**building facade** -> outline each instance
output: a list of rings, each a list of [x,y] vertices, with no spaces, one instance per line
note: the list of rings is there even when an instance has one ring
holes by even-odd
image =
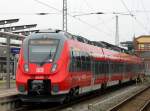
[[[7,64],[6,66],[7,62],[7,59],[6,55],[7,51],[7,47],[2,45],[0,45],[0,79],[6,78],[5,77],[5,76],[7,72]],[[10,67],[9,71],[10,69],[10,74],[11,76],[15,75],[15,72],[14,65],[15,64],[14,57],[16,57],[12,54],[10,54]]]
[[[134,44],[135,53],[142,58],[143,58],[145,66],[145,74],[150,75],[150,35],[144,35],[140,36],[136,38],[135,37],[133,42]]]

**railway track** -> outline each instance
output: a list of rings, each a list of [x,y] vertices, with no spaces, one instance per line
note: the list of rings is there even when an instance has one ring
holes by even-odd
[[[98,91],[94,93],[95,92],[91,93],[87,94],[88,95],[83,95],[79,97],[68,103],[62,104],[56,103],[38,104],[32,105],[34,104],[29,105],[31,104],[23,105],[19,108],[14,111],[28,111],[26,110],[30,111],[34,111],[32,110],[37,111],[42,111],[40,110],[49,111],[57,111],[61,109],[68,108],[66,107],[71,107],[71,106],[81,102],[84,101],[89,100],[93,98],[97,98],[97,97],[105,95],[106,93],[108,94],[116,90],[123,88],[132,84],[134,83],[127,83],[129,84],[124,84],[123,87],[119,87],[118,85],[110,87],[107,88],[106,91]]]
[[[19,108],[14,111],[27,111],[25,110],[32,111],[42,111],[40,110],[45,111],[58,111],[58,110],[66,108],[76,104],[80,102],[85,101],[90,99],[95,98],[101,95],[101,96],[104,95],[104,92],[102,92],[96,91],[100,93],[93,93],[95,94],[91,93],[84,95],[80,96],[77,98],[73,100],[72,100],[68,103],[61,104],[59,103],[51,103],[43,104],[45,103],[41,104],[37,105],[39,104],[35,104],[35,106],[33,105],[24,105],[20,108]],[[108,93],[112,91],[111,89],[108,89],[107,93],[108,91]]]
[[[15,110],[16,111],[28,111],[26,110],[31,111],[42,111],[40,110],[45,111],[56,111],[67,108],[71,107],[73,105],[84,102],[91,99],[97,99],[99,97],[103,97],[101,96],[108,95],[110,93],[120,89],[122,89],[126,87],[131,85],[133,83],[127,83],[125,84],[121,87],[118,85],[110,87],[109,87],[104,91],[99,91],[91,93],[84,95],[81,96],[75,99],[68,103],[64,104],[53,103],[45,104],[39,104],[31,105],[33,104],[29,105],[21,105],[23,106]]]
[[[135,94],[134,94],[118,104],[111,108],[106,111],[150,111],[150,86],[146,88],[140,91],[139,91]]]

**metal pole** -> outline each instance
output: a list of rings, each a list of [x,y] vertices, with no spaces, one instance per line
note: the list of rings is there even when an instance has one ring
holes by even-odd
[[[67,33],[67,0],[63,0],[63,31],[66,31]]]
[[[14,77],[16,77],[16,72],[17,62],[17,58],[15,54],[14,59]]]
[[[7,54],[6,52],[7,56],[7,64],[6,62],[7,69],[6,82],[6,88],[10,88],[10,37],[7,37]]]
[[[118,19],[118,15],[116,15],[116,28],[115,41],[115,45],[118,46],[119,46],[119,30]]]

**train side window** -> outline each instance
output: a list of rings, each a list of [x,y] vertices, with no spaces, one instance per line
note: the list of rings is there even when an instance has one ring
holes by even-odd
[[[109,62],[108,61],[104,61],[104,72],[105,74],[109,74]]]
[[[129,64],[125,63],[125,73],[127,73],[127,69],[128,65]]]
[[[105,75],[106,74],[105,67],[105,62],[102,62],[102,71]]]
[[[117,72],[117,68],[116,65],[118,65],[114,62],[110,63],[112,64],[111,70],[113,71],[111,72],[112,74]]]
[[[91,69],[93,74],[95,74],[95,61],[93,59],[92,63],[91,67],[93,68]]]
[[[105,70],[105,62],[102,62],[102,73],[105,74],[106,73]]]
[[[123,65],[124,69],[124,75],[126,72],[126,63],[124,61]]]
[[[98,72],[99,70],[99,75],[103,74],[103,62],[99,61],[99,69]]]
[[[118,61],[118,66],[119,66],[118,71],[119,73],[123,72],[121,70],[121,65]]]
[[[136,65],[132,64],[131,65],[131,72],[135,72],[136,70]]]
[[[126,73],[128,73],[128,63],[126,63]]]
[[[84,52],[85,58],[85,62],[84,60],[85,64],[85,71],[88,71],[88,66],[87,59],[88,61],[88,56],[87,52]]]
[[[112,73],[112,63],[113,62],[109,61],[109,73]]]
[[[73,57],[73,50],[71,50],[70,53],[70,58],[72,61]]]
[[[78,61],[79,65],[79,70],[81,73],[82,69],[82,51],[79,52],[79,57]]]
[[[117,72],[118,71],[117,64],[117,63],[112,61],[111,63],[110,61],[110,73],[112,74]]]
[[[75,68],[76,70],[74,71],[79,72],[80,70],[80,56],[79,51],[75,51],[75,65],[76,63]]]
[[[98,73],[100,76],[100,61],[98,61]]]
[[[86,57],[84,56],[86,56],[84,51],[83,53],[82,51],[82,71],[86,71]]]
[[[98,65],[99,65],[97,60],[95,63],[95,73],[97,76],[99,72],[98,71],[98,67],[99,69]]]
[[[96,72],[96,61],[94,59],[93,63],[93,67],[92,65],[93,68],[93,72],[95,76]]]
[[[91,58],[89,54],[87,52],[86,64],[87,62],[87,71],[91,71]]]
[[[120,64],[120,72],[123,73],[123,64],[122,63],[118,63]]]
[[[106,61],[106,74],[109,74],[109,63],[110,62]]]
[[[111,71],[112,74],[118,72],[118,70],[117,63],[115,62],[110,63],[112,64],[112,68],[111,66],[112,73]]]
[[[132,68],[132,64],[128,64],[128,72],[131,72]]]
[[[85,53],[85,61],[86,69],[84,70],[89,71],[91,70],[91,60],[89,59],[91,59],[89,54],[86,52]]]
[[[74,72],[74,53],[72,49],[70,52],[70,59],[69,72]]]
[[[118,62],[116,64],[116,69],[115,73],[119,73],[119,68],[120,66]]]
[[[99,73],[102,74],[103,74],[103,62],[99,62]]]

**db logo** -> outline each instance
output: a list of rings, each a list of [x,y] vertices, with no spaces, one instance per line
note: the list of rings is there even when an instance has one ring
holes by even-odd
[[[36,68],[36,72],[39,73],[44,72],[44,68]]]

